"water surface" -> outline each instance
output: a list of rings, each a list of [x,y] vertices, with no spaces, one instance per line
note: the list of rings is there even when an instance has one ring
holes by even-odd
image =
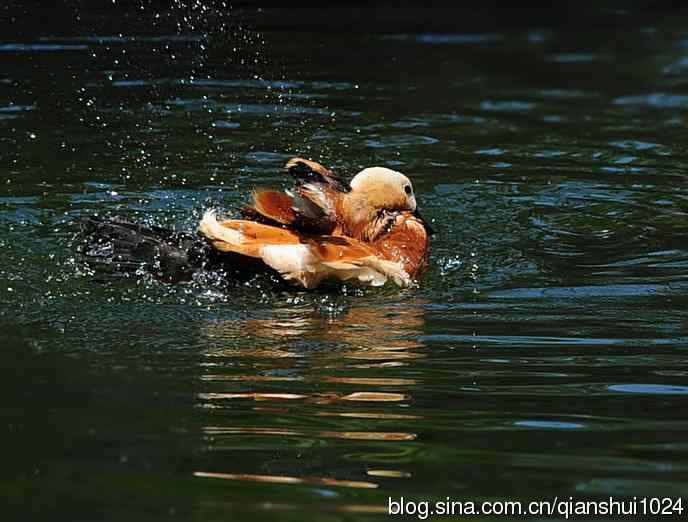
[[[688,27],[677,18],[623,19],[623,30],[523,27],[464,33],[320,32],[312,27],[262,33],[240,26],[165,31],[153,23],[147,32],[99,32],[106,24],[82,24],[74,35],[53,30],[0,42],[0,243],[3,434],[8,455],[1,485],[13,513],[24,519],[65,513],[73,519],[149,520],[175,516],[185,520],[285,519],[360,520],[385,512],[388,497],[467,500],[623,496],[685,496],[688,473],[686,402],[688,394],[688,244],[685,128]],[[92,214],[115,215],[191,231],[205,208],[218,207],[234,213],[257,185],[284,186],[283,163],[292,155],[311,157],[349,176],[365,166],[384,165],[407,173],[435,230],[430,269],[414,288],[286,290],[261,279],[232,285],[202,273],[191,283],[169,286],[146,277],[123,279],[93,272],[78,259],[78,217]]]

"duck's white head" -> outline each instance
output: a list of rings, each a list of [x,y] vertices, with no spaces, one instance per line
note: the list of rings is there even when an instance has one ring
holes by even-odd
[[[405,210],[415,212],[417,205],[413,188],[410,180],[402,173],[383,167],[370,167],[359,172],[350,182],[351,191],[360,206],[376,211],[383,210]]]

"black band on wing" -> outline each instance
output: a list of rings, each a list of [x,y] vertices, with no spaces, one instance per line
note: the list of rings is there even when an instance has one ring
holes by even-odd
[[[291,160],[287,165],[287,169],[291,175],[297,179],[301,183],[320,183],[329,185],[337,191],[347,193],[351,190],[348,184],[323,167],[322,168],[326,173],[317,170],[304,161],[298,160]]]

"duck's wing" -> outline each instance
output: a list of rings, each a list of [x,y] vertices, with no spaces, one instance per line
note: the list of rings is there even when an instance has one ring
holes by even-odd
[[[344,181],[327,168],[317,162],[296,157],[289,160],[284,168],[294,177],[300,185],[312,185],[312,189],[316,191],[322,191],[326,193],[348,193],[351,189],[349,184]]]
[[[286,280],[307,288],[315,288],[324,278],[343,281],[354,280],[373,286],[381,286],[390,279],[400,286],[408,285],[411,279],[400,263],[383,257],[371,246],[351,238],[332,236],[308,236],[289,229],[243,220],[233,220],[219,221],[213,211],[209,211],[204,216],[199,226],[199,232],[209,240],[215,249],[261,259],[267,265],[275,270]]]
[[[292,158],[286,165],[286,170],[297,180],[294,188],[285,193],[277,190],[259,189],[254,192],[252,205],[245,209],[244,217],[275,224],[286,225],[303,232],[312,233],[329,234],[336,228],[341,219],[342,196],[351,189],[330,171],[318,163],[300,158]]]
[[[244,208],[243,215],[247,219],[254,220],[271,224],[290,225],[294,225],[298,218],[298,214],[294,207],[294,197],[281,191],[270,189],[257,189],[253,192],[252,199],[252,204]]]

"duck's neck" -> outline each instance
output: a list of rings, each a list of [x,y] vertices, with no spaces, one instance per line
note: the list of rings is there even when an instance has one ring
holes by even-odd
[[[344,217],[343,230],[344,234],[366,242],[371,242],[376,240],[382,235],[389,231],[394,222],[394,213],[389,211],[372,206],[367,198],[361,198],[356,196],[356,194],[349,194],[345,206]]]
[[[344,221],[343,225],[347,233],[355,237],[354,233],[359,230],[374,219],[376,211],[367,199],[352,191],[346,195],[343,207],[343,213]]]

